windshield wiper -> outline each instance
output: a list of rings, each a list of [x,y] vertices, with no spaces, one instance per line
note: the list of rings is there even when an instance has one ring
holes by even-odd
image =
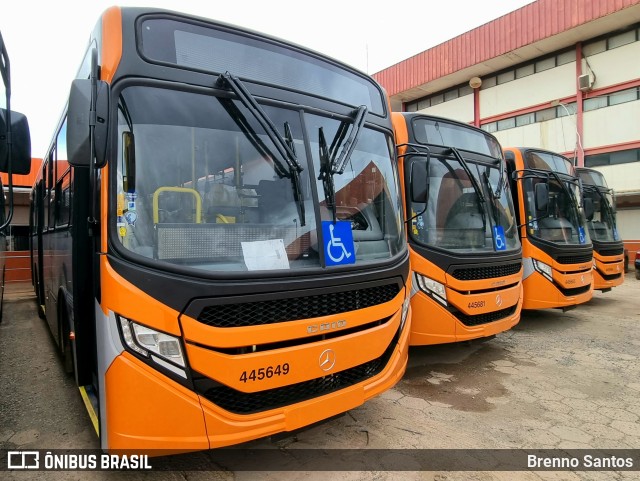
[[[299,217],[301,222],[301,226],[305,226],[305,211],[304,200],[301,189],[301,184],[299,175],[300,171],[296,169],[291,169],[290,172],[294,199],[298,208]],[[289,122],[285,122],[284,127],[287,147],[289,147],[295,158],[296,158],[296,151],[293,136]]]
[[[453,154],[453,155],[463,168],[468,177],[477,196],[480,202],[479,209],[482,217],[483,225],[483,229],[486,229],[486,210],[484,206],[486,205],[486,200],[481,188],[477,180],[471,171],[466,161],[455,147],[450,147],[447,152],[445,150],[444,155]]]
[[[262,147],[268,151],[274,163],[276,173],[281,177],[285,177],[291,180],[294,199],[297,205],[301,226],[305,226],[305,211],[299,174],[304,170],[298,161],[295,151],[290,126],[285,121],[285,133],[287,139],[283,138],[273,123],[251,94],[237,77],[226,72],[218,77],[217,86],[227,85],[234,92],[241,102],[254,117],[262,127],[269,138],[273,143],[277,152],[274,156],[263,143]],[[252,129],[245,121],[243,129]]]
[[[326,201],[327,207],[331,209],[334,224],[336,219],[335,187],[333,177],[335,174],[342,175],[353,151],[363,127],[367,111],[367,107],[363,105],[356,110],[349,135],[345,140],[349,127],[349,123],[345,121],[341,122],[340,126],[334,137],[330,146],[328,148],[322,127],[319,128],[319,153],[321,166],[318,180],[322,180]],[[342,149],[339,156],[336,158],[338,149],[342,144]]]
[[[320,168],[320,173],[318,180],[322,181],[324,193],[326,201],[326,205],[331,211],[334,224],[336,221],[335,188],[333,178],[332,166],[330,153],[330,149],[327,145],[322,126],[319,129],[319,146]]]

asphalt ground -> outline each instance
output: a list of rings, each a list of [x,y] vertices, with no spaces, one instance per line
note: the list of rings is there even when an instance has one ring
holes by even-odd
[[[151,472],[81,471],[34,472],[0,471],[0,479],[80,479],[243,480],[412,479],[445,481],[452,480],[605,480],[640,479],[640,471],[596,471],[427,471],[408,456],[403,472],[396,469],[405,451],[434,449],[552,449],[562,453],[574,449],[640,449],[640,283],[630,271],[623,285],[607,293],[595,292],[592,301],[571,311],[545,310],[524,312],[519,324],[489,341],[411,348],[408,369],[403,379],[390,391],[343,415],[297,432],[257,440],[238,447],[249,456],[257,449],[274,449],[295,459],[296,453],[317,453],[323,463],[320,468],[309,459],[283,466],[284,471],[250,471],[230,468],[220,461],[219,450],[163,458],[164,470]],[[99,444],[77,387],[65,374],[45,322],[38,318],[30,285],[6,290],[3,321],[0,325],[0,449],[98,449]],[[372,450],[377,455],[396,459],[374,463],[376,468],[355,464],[346,471],[334,470],[346,465],[352,449]]]

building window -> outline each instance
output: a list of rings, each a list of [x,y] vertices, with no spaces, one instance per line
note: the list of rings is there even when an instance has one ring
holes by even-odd
[[[541,122],[549,120],[556,118],[556,107],[551,107],[553,108],[549,108],[535,112],[535,118],[536,122]]]
[[[497,122],[497,130],[504,130],[516,127],[516,121],[515,117],[511,117],[511,118],[504,119]]]
[[[472,94],[474,89],[468,85],[466,85],[459,88],[459,96],[461,97]]]
[[[504,72],[498,75],[497,78],[497,83],[498,85],[506,83],[514,80],[515,78],[515,71],[513,70],[509,70],[511,71]]]
[[[558,66],[570,63],[575,61],[576,59],[576,54],[574,50],[571,50],[567,51],[557,55],[557,66]]]
[[[491,123],[484,124],[480,127],[487,132],[492,133],[497,131],[497,122],[489,122]]]
[[[605,107],[607,106],[607,96],[602,96],[593,98],[585,99],[583,103],[583,109],[585,112]]]
[[[425,99],[423,99],[417,102],[417,110],[422,110],[427,108],[431,106],[431,102],[429,98]]]
[[[550,58],[543,59],[536,62],[535,63],[535,69],[536,73],[544,71],[555,67],[556,58],[554,57],[548,57]]]
[[[452,90],[450,90],[444,93],[444,100],[445,102],[453,100],[457,98],[458,98],[458,90],[456,89]]]
[[[516,79],[522,78],[531,75],[535,73],[535,71],[534,64],[530,64],[523,66],[516,69],[515,73]]]
[[[482,84],[481,88],[484,89],[490,88],[496,86],[496,78],[497,77],[493,76],[491,77],[483,78],[482,80]]]
[[[602,39],[585,45],[583,48],[583,54],[586,56],[591,56],[607,51],[607,46],[606,39]]]
[[[577,106],[576,102],[571,102],[573,103],[565,104],[561,104],[556,107],[556,117],[558,118],[570,115],[575,115],[577,112]]]
[[[530,124],[535,122],[535,114],[533,113],[530,113],[526,114],[520,115],[516,117],[516,126],[518,127]]]
[[[583,106],[584,111],[588,111],[637,100],[640,99],[640,87],[635,87],[633,88],[623,90],[606,95],[587,99],[584,99]]]
[[[613,93],[608,96],[608,102],[610,106],[637,100],[638,98],[638,94],[639,88],[634,88],[632,89],[628,89]]]
[[[585,156],[585,167],[593,167],[619,164],[636,162],[640,161],[640,149],[629,149],[620,151],[594,155],[589,155]]]
[[[631,30],[626,32],[610,37],[607,42],[607,48],[610,49],[616,48],[624,45],[632,43],[636,41],[636,30]]]

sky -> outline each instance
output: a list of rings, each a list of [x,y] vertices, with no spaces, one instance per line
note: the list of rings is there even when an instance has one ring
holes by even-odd
[[[156,7],[223,21],[287,40],[337,59],[367,73],[372,74],[528,4],[534,0],[486,0],[482,1],[458,0],[396,0],[392,2],[376,2],[372,0],[320,0],[316,1],[272,0],[234,0],[230,1],[176,0],[62,0],[45,2],[30,0],[3,0],[0,9],[0,27],[10,59],[12,82],[11,108],[27,116],[31,130],[32,156],[41,158],[46,152],[68,95],[70,84],[75,75],[87,45],[90,33],[102,12],[112,5]],[[6,106],[2,97],[0,105]]]

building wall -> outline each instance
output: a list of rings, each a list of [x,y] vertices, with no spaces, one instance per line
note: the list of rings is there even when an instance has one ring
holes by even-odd
[[[420,111],[425,111],[432,115],[445,117],[467,123],[472,123],[474,119],[474,104],[473,95],[468,95],[427,108]]]
[[[583,72],[587,73],[589,65],[595,74],[595,82],[592,88],[596,89],[610,86],[625,82],[632,79],[640,78],[640,41],[634,41],[634,42],[594,54],[590,55],[590,51],[596,51],[601,48],[601,43],[607,41],[604,39],[585,46],[585,53],[586,61],[583,59]]]
[[[574,95],[576,90],[575,61],[571,63],[552,68],[501,84],[480,91],[480,116],[484,119],[523,109],[540,104],[547,103]]]
[[[622,239],[627,240],[640,240],[640,209],[618,209],[616,216],[617,225],[619,233]]]
[[[585,149],[635,142],[640,140],[640,101],[637,100],[612,106],[602,108],[584,113],[584,121],[583,144]],[[635,180],[638,187],[640,188],[640,175],[637,175]],[[636,165],[637,170],[640,166]],[[616,187],[610,184],[610,187]],[[640,64],[640,56],[638,61]]]

